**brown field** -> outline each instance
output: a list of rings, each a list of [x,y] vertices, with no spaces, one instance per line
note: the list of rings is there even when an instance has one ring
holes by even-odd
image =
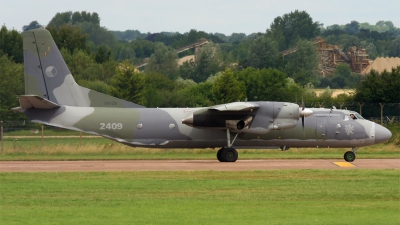
[[[336,97],[340,94],[344,94],[351,95],[355,93],[355,89],[330,89],[333,91],[332,96],[332,97]],[[324,92],[326,90],[324,89],[315,89],[315,91],[317,95],[318,96]]]

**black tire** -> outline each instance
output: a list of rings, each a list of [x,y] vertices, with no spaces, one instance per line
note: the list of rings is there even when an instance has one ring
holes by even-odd
[[[356,158],[356,157],[355,153],[351,151],[347,151],[344,155],[344,160],[348,162],[353,162]]]
[[[224,162],[221,156],[222,150],[225,148],[222,148],[218,150],[217,154],[217,158],[219,162]]]
[[[221,158],[223,162],[235,162],[238,158],[238,151],[237,153],[236,149],[232,148],[223,148],[221,152],[221,157],[219,158]]]

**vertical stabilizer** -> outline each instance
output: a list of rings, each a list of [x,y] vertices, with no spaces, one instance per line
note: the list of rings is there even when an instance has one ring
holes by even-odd
[[[41,28],[32,30],[22,33],[23,37],[24,63],[25,91],[25,95],[37,95],[57,104],[70,106],[93,107],[116,107],[120,108],[131,107],[144,107],[139,105],[97,92],[80,86],[76,83],[50,33],[45,29]]]

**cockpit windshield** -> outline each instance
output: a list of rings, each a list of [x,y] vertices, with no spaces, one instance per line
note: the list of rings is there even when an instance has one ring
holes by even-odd
[[[360,114],[356,113],[354,114],[357,119],[364,119]]]
[[[345,121],[350,119],[357,120],[355,119],[360,119],[364,120],[364,119],[360,114],[356,113],[352,113],[349,115],[345,115],[344,121],[345,119]]]

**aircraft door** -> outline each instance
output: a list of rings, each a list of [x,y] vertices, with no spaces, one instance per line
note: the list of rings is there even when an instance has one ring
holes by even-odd
[[[316,139],[319,140],[325,140],[326,138],[326,122],[325,118],[319,118],[317,119],[316,128]]]

